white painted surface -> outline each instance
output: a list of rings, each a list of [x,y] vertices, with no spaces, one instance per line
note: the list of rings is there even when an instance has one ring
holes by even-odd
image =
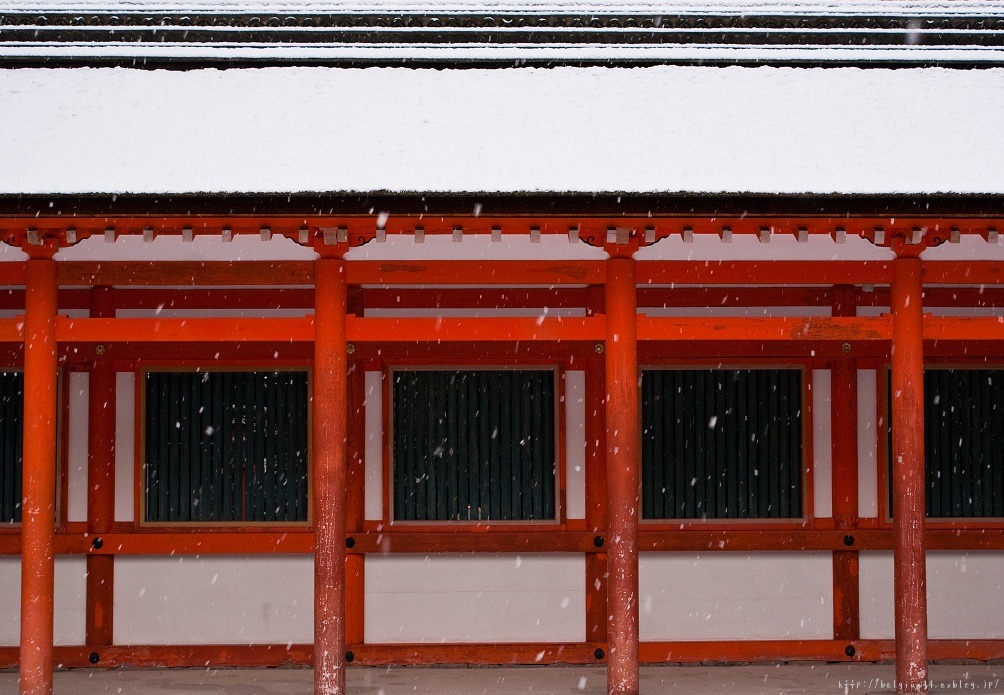
[[[877,370],[859,370],[857,383],[858,397],[858,512],[860,518],[873,518],[878,516],[878,438],[877,377]]]
[[[56,645],[78,645],[84,643],[85,625],[86,559],[79,557],[58,557],[55,562],[54,639]],[[20,626],[21,563],[19,556],[2,556],[0,560],[0,586],[4,587],[0,602],[0,646],[15,646],[19,643]]]
[[[311,642],[313,633],[313,560],[309,556],[209,557],[178,556],[174,557],[117,557],[115,563],[114,630],[116,642],[122,644],[275,644]]]
[[[565,395],[566,435],[565,458],[566,473],[565,514],[567,519],[585,519],[586,472],[585,409],[586,387],[585,372],[574,370],[565,371]]]
[[[88,470],[87,472],[89,406],[88,408],[89,376],[88,372],[69,372],[68,456],[66,461],[67,473],[67,509],[66,520],[72,522],[87,521]]]
[[[927,555],[928,607],[929,635],[932,639],[999,639],[1004,637],[1004,552],[990,551],[929,551]],[[893,556],[891,552],[862,552],[860,556],[860,578],[861,638],[890,639],[894,634],[893,573]]]
[[[895,257],[889,249],[876,246],[861,237],[847,237],[845,243],[837,245],[828,234],[811,234],[806,243],[798,243],[794,235],[775,234],[769,243],[761,243],[756,235],[733,235],[731,242],[725,243],[716,234],[700,234],[695,236],[692,242],[685,242],[678,233],[653,245],[642,248],[634,255],[637,260],[677,260],[714,262],[724,260],[888,260]]]
[[[383,428],[383,388],[382,371],[365,372],[365,399],[364,403],[366,431],[364,449],[365,484],[364,497],[364,519],[369,520],[381,520],[383,516],[383,479],[384,451]]]
[[[832,637],[832,562],[830,553],[752,553],[710,552],[706,553],[642,553],[640,561],[640,634],[642,640],[760,639],[807,639]]]
[[[115,521],[130,522],[135,518],[134,502],[135,498],[135,426],[135,374],[130,372],[116,373],[116,436],[115,459]]]
[[[57,261],[91,261],[98,260],[121,261],[194,261],[239,260],[251,261],[266,260],[313,260],[318,256],[312,249],[304,247],[285,237],[275,236],[265,243],[257,233],[252,235],[235,234],[231,242],[224,242],[217,236],[196,236],[192,242],[184,242],[179,235],[163,235],[150,242],[144,242],[141,235],[122,235],[113,243],[107,243],[103,236],[92,236],[73,246],[61,249],[55,256]]]
[[[6,125],[0,152],[0,193],[385,191],[500,192],[528,191],[849,193],[1004,192],[996,149],[985,144],[1004,140],[1004,69],[976,70],[653,66],[629,69],[596,67],[476,70],[283,68],[184,71],[108,69],[25,69],[0,71],[0,121]],[[917,143],[942,141],[951,132],[953,147],[917,147]],[[922,98],[925,109],[903,109]]]
[[[388,235],[386,242],[372,242],[360,247],[353,248],[346,253],[345,260],[426,260],[433,258],[456,260],[509,260],[542,259],[599,260],[607,258],[606,252],[582,242],[570,243],[565,235],[542,234],[538,243],[530,243],[529,224],[525,235],[506,233],[499,242],[492,242],[490,233],[465,234],[460,243],[454,242],[450,234],[427,234],[421,243],[416,243],[414,235]],[[482,283],[491,284],[491,277],[485,277]],[[486,226],[482,231],[489,231]]]
[[[365,641],[375,643],[412,642],[462,642],[581,641],[585,639],[585,563],[583,555],[505,555],[386,555],[368,555],[365,562],[365,582],[367,597],[365,612]]]
[[[831,386],[831,374],[829,370],[813,370],[810,396],[812,404],[812,423],[813,433],[812,446],[813,468],[813,517],[824,518],[832,517],[832,453],[830,421],[832,395]]]

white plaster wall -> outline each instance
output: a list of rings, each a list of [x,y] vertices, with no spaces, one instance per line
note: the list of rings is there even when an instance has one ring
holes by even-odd
[[[433,556],[407,555],[367,555],[365,563],[365,640],[372,643],[463,642],[579,641],[585,640],[585,559],[580,554],[542,555],[450,555]]]
[[[369,520],[381,520],[383,516],[383,458],[384,454],[383,439],[383,394],[382,371],[365,372],[365,398],[364,402],[366,434],[364,449],[365,485],[364,494],[364,519]]]
[[[131,373],[117,373],[116,378],[116,436],[115,459],[115,517],[116,521],[129,522],[134,521],[135,447],[135,375]]]
[[[829,370],[813,370],[811,385],[812,420],[813,500],[813,516],[817,518],[832,518],[832,452],[830,426],[830,419],[832,395],[831,384],[831,375]]]
[[[310,643],[313,638],[313,562],[310,556],[221,556],[205,557],[191,556],[157,557],[134,556],[115,558],[114,631],[116,643],[124,644],[257,644]]]
[[[858,370],[858,512],[860,518],[875,518],[878,514],[878,445],[877,374],[876,370]]]
[[[832,554],[825,552],[795,553],[759,553],[709,552],[705,553],[642,553],[640,561],[640,635],[642,640],[763,639],[807,639],[832,637]]]
[[[928,608],[929,636],[933,639],[957,639],[1004,638],[1004,551],[929,551],[927,556]],[[893,560],[891,552],[862,552],[860,558],[861,638],[891,639],[894,635]]]
[[[684,242],[680,234],[669,237],[652,246],[642,248],[634,255],[637,260],[682,260],[715,262],[719,261],[748,260],[889,260],[895,256],[888,249],[876,246],[859,237],[848,236],[844,244],[836,244],[829,235],[812,234],[806,243],[798,243],[793,234],[774,234],[769,243],[762,243],[756,235],[734,234],[731,243],[722,242],[718,235],[700,234],[690,243]]]
[[[66,463],[67,473],[67,508],[66,520],[70,522],[85,522],[87,518],[87,498],[88,480],[87,473],[89,409],[88,405],[89,375],[85,372],[70,372],[69,379],[68,454]]]
[[[78,645],[84,643],[85,627],[86,561],[84,557],[58,557],[55,562],[55,596],[54,639],[56,645]],[[0,646],[15,646],[19,644],[20,626],[21,563],[19,556],[0,556],[0,584],[4,589],[0,603]]]
[[[586,476],[585,471],[586,460],[585,423],[586,395],[585,391],[586,383],[584,371],[566,371],[565,376],[565,390],[566,440],[565,451],[566,483],[565,514],[568,519],[585,519]]]

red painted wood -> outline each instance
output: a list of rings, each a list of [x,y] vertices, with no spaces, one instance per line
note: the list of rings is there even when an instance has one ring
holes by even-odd
[[[891,336],[891,320],[887,317],[776,317],[747,318],[743,317],[715,317],[659,318],[640,316],[638,320],[637,334],[639,340],[725,341],[729,342],[806,341],[887,341]]]
[[[858,462],[857,367],[852,348],[844,355],[833,360],[831,367],[831,397],[830,422],[832,463],[831,470],[832,512],[835,529],[852,531],[857,528],[858,512]],[[833,582],[834,640],[854,640],[860,638],[860,611],[859,558],[857,550],[841,550],[833,552]],[[857,290],[853,286],[841,285],[833,288],[832,316],[856,316]]]
[[[607,261],[606,336],[605,346],[607,483],[609,529],[606,546],[608,550],[608,692],[612,695],[637,695],[639,691],[638,648],[639,633],[638,590],[638,527],[640,495],[640,405],[637,345],[635,260],[615,257]]]
[[[282,644],[249,645],[118,645],[105,647],[55,646],[55,662],[64,668],[169,667],[273,667],[291,665],[311,665],[313,661],[313,644]],[[687,663],[733,663],[739,661],[765,662],[810,660],[856,662],[887,661],[893,658],[895,649],[893,640],[730,640],[714,641],[641,642],[640,656],[643,663]],[[593,652],[604,643],[584,643],[460,644],[427,644],[347,645],[359,655],[352,665],[365,666],[390,665],[486,665],[583,664],[600,663]],[[938,660],[956,659],[997,660],[1004,658],[1004,640],[972,639],[930,640],[930,658]],[[0,646],[0,668],[16,668],[18,661],[18,648]],[[98,653],[99,663],[91,664],[88,657],[93,652]],[[847,656],[845,648],[854,647],[854,656]]]
[[[365,373],[361,364],[353,362],[348,369],[348,393],[347,470],[346,534],[360,533],[364,524],[365,496],[365,447],[366,437],[365,414]],[[364,641],[365,557],[362,553],[348,553],[345,558],[346,590],[346,642],[351,643],[360,643]]]
[[[93,354],[89,377],[88,402],[88,490],[87,501],[88,533],[97,537],[110,532],[114,524],[115,500],[116,377],[115,367],[105,355]],[[114,574],[114,556],[92,555],[87,557],[85,624],[86,644],[91,645],[109,645],[113,643]],[[91,292],[90,316],[111,319],[115,314],[114,291],[110,288],[94,288]]]
[[[56,486],[57,362],[55,323],[57,308],[56,264],[52,259],[53,247],[29,248],[32,257],[27,264],[27,300],[25,324],[23,489],[20,647],[21,653],[19,688],[21,695],[51,695],[53,683],[54,578]]]
[[[605,413],[606,390],[603,359],[593,358],[585,361],[585,412],[584,435],[586,448],[585,457],[585,513],[587,530],[594,535],[593,549],[602,550],[602,546],[597,546],[596,537],[605,545],[607,540],[606,530],[608,522],[606,484],[606,436]],[[607,556],[605,552],[586,554],[586,636],[588,641],[607,642]]]
[[[345,282],[345,262],[336,258],[322,258],[316,262],[315,310],[316,328],[312,382],[312,436],[311,452],[314,505],[313,511],[316,540],[314,567],[314,634],[315,654],[314,695],[345,695],[346,589],[345,585],[347,450],[346,446],[348,417],[346,316],[347,286]]]
[[[919,692],[926,689],[928,661],[927,638],[927,598],[924,536],[925,512],[925,483],[923,358],[922,265],[919,258],[901,254],[894,262],[894,276],[891,290],[893,321],[892,377],[892,494],[894,502],[894,591],[896,650],[896,676],[898,693]]]

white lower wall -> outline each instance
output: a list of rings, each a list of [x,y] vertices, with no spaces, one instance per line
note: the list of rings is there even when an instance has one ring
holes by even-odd
[[[928,608],[929,636],[934,639],[1004,638],[1004,551],[929,551],[927,555]],[[891,639],[894,635],[893,579],[893,558],[891,552],[862,552],[860,556],[860,580],[861,638]]]
[[[79,645],[84,643],[85,627],[86,561],[84,557],[59,557],[55,563],[55,600],[54,640],[56,645]],[[20,628],[21,564],[19,556],[0,556],[0,585],[4,588],[0,602],[0,646],[15,646],[19,644]]]
[[[832,565],[830,553],[751,553],[713,552],[709,553],[642,553],[640,563],[640,637],[644,640],[762,639],[791,639],[832,638]]]
[[[485,556],[459,555],[370,555],[365,562],[366,607],[365,612],[365,640],[370,643],[467,642],[540,642],[583,641],[585,637],[585,561],[583,555],[522,555],[506,554]]]
[[[122,557],[115,560],[114,615],[115,642],[121,644],[215,644],[308,643],[313,641],[313,562],[310,556],[238,557],[230,556],[214,557],[177,556],[173,557]]]

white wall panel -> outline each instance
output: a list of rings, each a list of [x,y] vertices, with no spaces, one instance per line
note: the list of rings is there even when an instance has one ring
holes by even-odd
[[[873,370],[858,370],[858,513],[861,518],[875,518],[878,513],[878,484],[877,480],[878,468],[877,434],[878,424],[877,397],[877,372]]]
[[[1004,552],[988,551],[930,551],[927,556],[928,606],[929,636],[933,639],[971,639],[1004,637]],[[894,636],[893,556],[891,552],[862,552],[860,559],[860,578],[861,638],[889,639]]]
[[[59,557],[55,561],[54,638],[56,645],[77,645],[85,643],[85,628],[86,559],[82,557]],[[0,600],[0,646],[15,646],[19,643],[20,627],[20,614],[21,566],[20,557],[0,556],[0,586],[4,587]]]
[[[124,644],[201,644],[312,643],[313,627],[313,560],[307,556],[275,556],[253,557],[214,556],[134,557],[117,558],[115,562],[114,630],[116,642]]]
[[[364,513],[366,520],[379,520],[383,518],[383,476],[384,454],[383,423],[383,391],[382,372],[365,372],[365,442],[364,446],[365,490]]]
[[[585,371],[567,371],[565,375],[566,443],[565,449],[566,479],[566,496],[565,505],[566,519],[585,519],[585,480],[586,453],[585,431],[586,389]]]
[[[830,553],[754,553],[710,552],[706,553],[642,553],[640,564],[640,631],[642,640],[760,639],[791,639],[832,638],[832,565]]]
[[[831,374],[829,370],[812,370],[812,390],[810,394],[812,405],[813,493],[813,515],[818,518],[832,517],[832,445],[830,427],[830,419],[832,394],[831,387]]]
[[[87,521],[87,500],[88,482],[87,471],[89,419],[88,395],[89,391],[89,374],[85,372],[69,372],[68,457],[65,463],[67,470],[67,507],[66,520],[72,522]]]
[[[122,372],[116,375],[116,389],[117,393],[116,412],[115,479],[116,490],[115,501],[115,520],[127,522],[134,520],[135,448],[135,374]]]
[[[365,640],[374,643],[405,642],[463,642],[580,641],[585,639],[585,602],[584,555],[525,555],[507,554],[486,556],[444,555],[427,556],[411,555],[367,555],[365,567],[366,600],[365,621]]]

